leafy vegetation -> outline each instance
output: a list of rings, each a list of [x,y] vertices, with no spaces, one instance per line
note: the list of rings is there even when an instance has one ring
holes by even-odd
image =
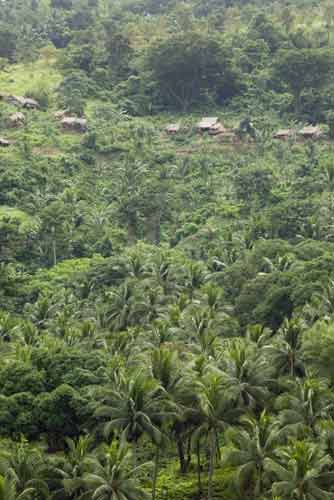
[[[185,500],[202,499],[317,500],[334,498],[334,246],[333,213],[334,194],[333,99],[334,13],[331,1],[292,0],[282,1],[231,0],[202,2],[78,0],[3,0],[0,12],[0,145],[0,353],[0,499],[12,500]],[[217,116],[228,135],[200,133],[196,125],[202,116]],[[305,125],[318,125],[322,135],[306,139],[297,133]],[[274,137],[279,128],[292,130],[282,141]],[[168,123],[181,124],[175,135],[166,133]]]

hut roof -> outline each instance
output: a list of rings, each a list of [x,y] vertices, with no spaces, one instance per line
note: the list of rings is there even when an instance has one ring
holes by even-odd
[[[54,117],[58,120],[60,120],[66,117],[67,116],[68,116],[69,111],[67,110],[59,110],[54,113]]]
[[[23,96],[10,95],[0,94],[0,99],[4,100],[9,103],[12,104],[28,108],[39,108],[39,104],[35,99],[23,97]]]
[[[85,118],[71,117],[64,117],[60,122],[63,128],[79,132],[85,132],[87,129],[87,121]]]
[[[11,145],[11,141],[8,140],[1,137],[0,138],[0,147],[7,147]]]
[[[199,123],[198,121],[197,127],[198,129],[203,130],[207,130],[209,129],[218,123],[218,117],[203,117]]]
[[[17,112],[12,114],[11,114],[9,118],[10,118],[11,121],[24,121],[25,119],[25,115],[21,112]]]
[[[173,123],[175,124],[170,124],[167,126],[166,127],[166,132],[171,133],[175,133],[179,131],[180,129],[180,123]]]
[[[9,103],[17,104],[16,105],[24,106],[25,102],[25,98],[21,96],[11,95],[10,95],[5,98]]]
[[[209,134],[212,135],[217,135],[222,134],[226,132],[227,132],[227,130],[222,123],[218,122],[209,128]]]
[[[30,98],[23,98],[24,101],[23,104],[24,107],[33,108],[37,108],[39,107],[39,103],[34,99]]]
[[[296,132],[292,129],[279,129],[274,135],[275,138],[286,137],[290,137]]]
[[[80,125],[85,126],[87,125],[87,121],[85,118],[71,117],[64,117],[61,121],[62,124],[73,125],[77,124]]]
[[[299,135],[306,136],[319,136],[323,133],[322,132],[319,126],[306,126],[298,132]]]

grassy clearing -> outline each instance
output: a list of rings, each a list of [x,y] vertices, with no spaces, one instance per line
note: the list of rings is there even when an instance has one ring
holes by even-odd
[[[55,59],[48,59],[42,58],[31,63],[8,66],[6,70],[0,73],[0,91],[4,93],[19,95],[23,95],[36,87],[45,89],[51,91],[57,87],[61,81],[62,77],[55,64],[56,63]]]

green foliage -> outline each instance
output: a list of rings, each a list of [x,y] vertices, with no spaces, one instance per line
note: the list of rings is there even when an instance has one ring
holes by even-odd
[[[193,104],[202,102],[206,103],[217,102],[221,103],[230,98],[237,93],[240,87],[239,75],[233,66],[228,49],[217,36],[208,36],[197,30],[182,33],[165,40],[159,45],[155,45],[148,56],[148,66],[153,74],[153,78],[158,82],[160,94],[164,104],[187,109]]]
[[[309,0],[292,0],[287,7],[276,1],[177,2],[76,0],[14,2],[3,0],[0,12],[0,122],[2,143],[0,161],[0,500],[102,500],[175,499],[315,500],[334,497],[333,370],[334,322],[333,139],[333,9],[327,0],[315,6]],[[278,128],[298,130],[308,123],[319,124],[324,134],[316,141],[293,134],[285,141],[273,138]],[[216,116],[229,132],[229,138],[196,130],[201,116]],[[61,121],[63,116],[86,118],[87,132],[68,130]],[[39,109],[28,109],[8,96],[31,97],[39,102]],[[180,123],[180,132],[172,136],[164,131],[168,123]],[[22,111],[25,123],[12,127],[12,114]]]

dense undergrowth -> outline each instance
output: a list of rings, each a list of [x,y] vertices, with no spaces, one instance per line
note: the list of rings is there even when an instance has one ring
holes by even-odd
[[[24,95],[38,100],[39,110],[18,109],[4,98],[0,102],[0,135],[11,143],[0,151],[0,420],[0,499],[12,500],[137,500],[151,496],[155,500],[245,499],[317,500],[334,498],[334,372],[332,360],[334,355],[334,153],[332,104],[333,10],[330,2],[293,1],[283,2],[125,2],[53,0],[45,1],[2,2],[0,18],[0,95]],[[202,115],[216,115],[227,128],[237,131],[234,144],[197,132],[196,123]],[[281,127],[300,128],[307,123],[318,123],[324,133],[319,140],[276,140],[272,136]],[[86,133],[64,130],[55,113],[61,109],[88,122]],[[24,126],[9,127],[12,113],[24,112]],[[167,123],[180,122],[183,129],[173,137],[164,131]]]

